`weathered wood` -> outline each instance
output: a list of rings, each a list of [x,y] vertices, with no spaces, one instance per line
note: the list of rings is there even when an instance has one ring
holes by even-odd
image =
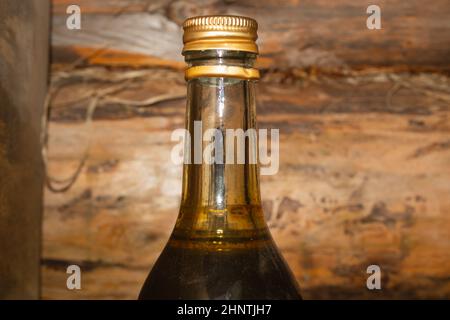
[[[90,64],[137,66],[164,66],[183,68],[180,52],[183,20],[189,16],[201,14],[237,14],[251,16],[259,22],[259,43],[261,54],[260,64],[262,68],[283,70],[316,68],[324,72],[345,72],[352,69],[364,69],[370,67],[390,67],[398,70],[437,71],[450,70],[450,40],[448,42],[450,9],[447,0],[435,0],[426,6],[419,0],[403,1],[399,0],[389,1],[384,0],[376,2],[381,8],[382,30],[370,30],[366,27],[367,7],[374,2],[345,0],[338,3],[323,0],[293,1],[259,1],[254,0],[217,2],[213,0],[198,1],[142,1],[136,0],[78,1],[82,11],[82,30],[68,30],[65,23],[67,6],[72,3],[66,0],[53,0],[53,52],[54,62],[65,62],[85,56]]]
[[[186,17],[199,14],[244,14],[259,21],[262,77],[259,87],[258,120],[260,127],[279,128],[281,133],[280,170],[276,176],[263,176],[261,183],[266,217],[275,239],[299,281],[305,298],[450,298],[450,199],[450,133],[449,63],[450,45],[448,41],[450,8],[445,0],[437,0],[425,7],[420,1],[381,1],[383,30],[373,31],[366,28],[368,1],[341,1],[337,4],[326,1],[202,1],[201,5],[194,1],[81,0],[82,30],[66,30],[65,24],[67,0],[53,0],[53,64],[55,87],[62,86],[52,103],[50,138],[50,173],[59,177],[68,177],[76,167],[90,133],[92,145],[88,160],[76,183],[67,192],[58,194],[46,191],[42,270],[44,298],[135,298],[148,272],[167,240],[176,218],[181,190],[181,168],[170,162],[171,130],[184,127],[185,85],[182,72],[184,66],[181,55],[181,23]],[[101,99],[95,113],[94,132],[87,132],[83,122],[90,95],[112,89],[114,93]],[[74,262],[83,269],[81,291],[68,291],[65,286],[67,266]],[[369,291],[366,287],[366,267],[371,264],[381,265],[383,291]],[[81,58],[86,60],[63,74],[55,73]],[[138,102],[156,98],[161,102],[141,106]],[[427,74],[419,71],[434,71],[445,75]]]
[[[40,143],[41,120],[47,85],[49,14],[49,1],[21,1],[7,0],[0,2],[0,299],[38,299],[40,290],[39,276],[40,264],[41,216],[42,212],[43,180],[44,176],[41,156]]]
[[[379,73],[340,78],[328,77],[307,78],[301,73],[280,73],[267,71],[259,86],[258,117],[260,127],[280,128],[280,170],[276,176],[262,176],[261,186],[266,217],[276,241],[294,272],[306,298],[450,298],[450,197],[450,129],[448,91],[450,79],[444,76],[425,74],[412,75]],[[95,116],[92,146],[88,161],[76,183],[67,193],[57,194],[46,191],[42,271],[44,298],[135,298],[148,272],[167,240],[176,218],[181,190],[181,168],[170,161],[170,152],[175,143],[170,141],[171,130],[184,127],[185,99],[173,99],[145,107],[135,107],[105,99],[99,105]],[[177,95],[185,90],[182,72],[168,69],[128,70],[96,67],[72,70],[64,81],[66,85],[54,99],[50,132],[50,173],[59,177],[68,177],[75,167],[84,147],[86,135],[83,119],[87,101],[76,101],[84,94],[122,83],[124,89],[108,98],[139,100],[166,93]],[[82,266],[82,291],[70,291],[65,288],[65,268],[73,262]],[[377,263],[382,269],[382,291],[369,291],[366,287],[366,267]],[[404,84],[387,103],[387,97],[396,83]]]

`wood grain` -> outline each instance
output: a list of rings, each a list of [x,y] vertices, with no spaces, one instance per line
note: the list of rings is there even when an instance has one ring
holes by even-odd
[[[301,73],[287,74],[268,70],[259,85],[258,100],[258,121],[262,128],[279,128],[281,136],[280,169],[276,176],[263,176],[261,183],[266,218],[276,241],[302,287],[304,298],[313,298],[450,298],[450,197],[450,128],[448,95],[436,95],[450,84],[449,77],[433,74],[387,74],[383,72],[355,75],[351,77],[306,77]],[[184,127],[185,99],[174,99],[139,108],[105,100],[101,101],[96,112],[88,162],[74,186],[67,193],[55,194],[46,190],[42,270],[44,298],[78,299],[135,298],[148,272],[167,240],[176,218],[181,190],[181,167],[173,165],[169,157],[174,143],[170,141],[171,130]],[[157,68],[137,70],[94,67],[73,69],[53,103],[50,133],[50,173],[66,178],[76,166],[86,140],[83,118],[87,102],[79,100],[81,94],[124,82],[124,89],[113,96],[123,99],[143,100],[164,93],[178,94],[186,89],[182,72],[175,69]],[[74,262],[82,267],[82,291],[70,291],[65,288],[66,266]],[[366,267],[376,263],[382,268],[382,290],[377,292],[366,289]],[[386,97],[397,83],[405,83],[387,104]]]
[[[136,0],[78,1],[82,12],[82,30],[68,30],[64,21],[69,16],[64,12],[70,2],[66,0],[53,0],[53,62],[65,62],[84,57],[91,64],[146,66],[164,65],[182,69],[180,51],[182,44],[181,24],[187,17],[203,14],[234,14],[251,16],[259,22],[259,44],[261,53],[260,66],[264,69],[276,69],[285,70],[314,68],[330,73],[340,73],[355,69],[359,70],[372,67],[387,67],[401,70],[426,71],[441,71],[450,69],[450,42],[448,38],[450,27],[448,23],[450,8],[447,0],[434,0],[427,6],[421,1],[381,0],[375,3],[381,7],[382,30],[370,30],[366,28],[367,8],[373,1],[364,0],[356,1],[346,0],[332,3],[324,0],[288,1],[270,0],[218,1],[214,0],[192,1],[142,1]]]
[[[50,21],[49,13],[50,7],[48,0],[19,2],[12,0],[0,1],[0,300],[11,299],[38,299],[40,291],[39,273],[40,269],[40,248],[43,199],[43,184],[44,174],[40,146],[41,119],[44,108],[44,102],[47,90],[48,48],[48,33]]]
[[[54,177],[68,177],[75,169],[89,137],[92,145],[87,162],[75,184],[65,194],[46,191],[42,269],[42,292],[45,299],[135,299],[148,272],[167,240],[176,218],[181,190],[181,168],[170,161],[171,130],[184,127],[185,99],[184,64],[181,54],[181,24],[186,17],[202,14],[237,14],[251,16],[259,21],[260,68],[262,72],[258,95],[258,121],[261,128],[279,128],[281,133],[280,170],[276,176],[262,176],[261,187],[266,218],[277,243],[295,274],[307,299],[348,298],[450,298],[450,115],[449,83],[450,57],[450,7],[446,0],[435,0],[426,5],[419,1],[378,1],[382,11],[382,30],[366,29],[366,9],[371,1],[285,1],[273,0],[215,1],[78,0],[82,13],[82,30],[68,30],[65,26],[67,0],[53,0],[52,66],[54,86],[60,88],[51,104],[49,171]],[[115,93],[100,100],[95,113],[93,133],[86,130],[84,122],[89,97],[108,88],[115,88]],[[74,262],[82,267],[82,291],[66,290],[66,267]],[[368,291],[366,267],[377,263],[382,269],[382,291]],[[133,106],[131,101],[145,101],[155,96],[162,101],[151,105]]]

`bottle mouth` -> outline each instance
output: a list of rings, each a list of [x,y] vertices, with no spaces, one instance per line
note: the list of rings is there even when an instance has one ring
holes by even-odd
[[[198,16],[187,19],[183,24],[184,33],[183,38],[184,47],[183,48],[183,53],[190,51],[198,51],[216,49],[231,50],[258,53],[258,48],[256,44],[258,24],[254,19],[242,16],[222,15],[215,15],[211,16]]]

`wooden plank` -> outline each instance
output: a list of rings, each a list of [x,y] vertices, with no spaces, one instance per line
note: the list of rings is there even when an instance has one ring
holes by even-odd
[[[82,13],[93,14],[98,13],[115,15],[126,12],[142,12],[155,10],[161,8],[170,2],[167,0],[154,0],[150,1],[136,0],[79,0],[75,3],[70,0],[54,0],[53,2],[52,11],[54,15],[65,15],[68,6],[75,4],[79,5],[82,9]]]
[[[397,0],[391,1],[382,0],[375,3],[381,7],[382,30],[369,30],[366,26],[366,9],[372,2],[347,0],[332,4],[328,1],[285,1],[273,0],[259,1],[251,0],[228,2],[204,1],[201,6],[189,1],[141,1],[135,0],[79,1],[83,16],[81,30],[67,30],[65,22],[67,15],[64,10],[70,2],[63,0],[53,0],[53,56],[55,62],[67,62],[84,56],[92,64],[140,66],[164,65],[182,69],[181,45],[181,23],[189,16],[201,14],[236,14],[254,17],[260,24],[259,41],[261,55],[260,64],[263,69],[291,70],[313,68],[332,73],[371,67],[385,67],[418,71],[436,71],[449,70],[450,40],[448,42],[450,9],[447,0],[435,0],[427,6],[418,0],[406,1]]]
[[[43,173],[40,144],[41,120],[47,88],[49,12],[49,0],[20,2],[12,0],[0,1],[0,300],[9,299],[38,299],[40,291],[39,275],[40,265],[40,247],[41,229]]]
[[[322,77],[307,79],[301,73],[287,78],[285,73],[268,72],[259,86],[258,117],[260,127],[281,129],[280,171],[276,176],[262,176],[261,183],[266,218],[276,241],[302,287],[304,298],[450,298],[450,239],[447,231],[450,227],[450,184],[450,128],[448,95],[445,90],[450,82],[448,77],[429,74],[408,75],[379,73],[342,78]],[[135,298],[148,271],[166,242],[176,218],[181,188],[181,167],[172,164],[169,158],[174,143],[169,140],[172,129],[184,127],[185,99],[173,99],[145,107],[136,107],[106,99],[101,102],[95,115],[92,146],[88,161],[79,179],[67,193],[57,194],[46,191],[45,200],[43,279],[43,298],[61,298]],[[112,97],[130,100],[142,100],[167,92],[176,94],[185,89],[181,72],[168,69],[136,70],[117,70],[98,68],[74,69],[66,80],[67,86],[55,97],[50,132],[50,173],[66,177],[75,168],[85,143],[83,115],[87,102],[76,102],[81,93],[135,79]],[[86,286],[79,292],[65,290],[65,269],[71,262],[82,266]],[[382,292],[373,292],[366,289],[366,267],[377,263],[382,269]],[[396,83],[404,84],[387,104],[386,97]],[[130,72],[143,72],[134,79]]]

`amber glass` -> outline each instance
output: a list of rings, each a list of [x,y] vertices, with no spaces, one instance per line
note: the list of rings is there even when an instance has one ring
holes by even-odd
[[[205,77],[189,80],[188,85],[186,127],[192,139],[185,151],[191,163],[184,164],[182,196],[179,214],[175,227],[167,244],[151,271],[140,292],[139,299],[301,299],[298,286],[290,270],[278,251],[265,222],[261,206],[259,182],[259,166],[250,160],[252,144],[248,138],[244,140],[244,149],[245,163],[238,163],[238,139],[232,142],[235,150],[234,161],[227,161],[225,151],[220,157],[224,160],[209,164],[195,156],[194,148],[202,147],[203,151],[211,141],[196,140],[194,126],[195,122],[201,121],[201,131],[203,135],[208,129],[217,129],[223,133],[221,143],[224,147],[231,141],[227,141],[226,129],[256,129],[255,84],[254,80],[247,80],[222,77]],[[216,50],[199,52],[188,52],[185,57],[189,66],[222,64],[249,67],[253,65],[255,55],[250,53]]]

